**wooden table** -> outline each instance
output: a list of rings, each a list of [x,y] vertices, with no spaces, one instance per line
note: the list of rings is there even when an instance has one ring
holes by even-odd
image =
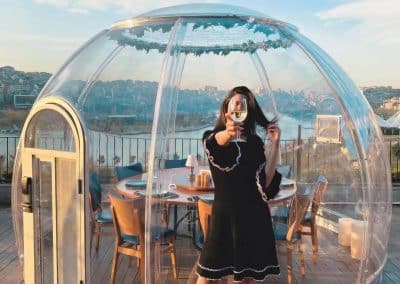
[[[174,168],[161,170],[154,173],[155,178],[154,180],[157,187],[161,192],[165,192],[169,191],[177,194],[178,198],[164,198],[153,199],[154,201],[173,206],[174,210],[174,230],[176,233],[180,223],[188,216],[190,216],[192,220],[197,220],[197,200],[200,199],[203,194],[209,194],[214,192],[214,187],[212,186],[206,190],[189,190],[179,185],[183,180],[187,179],[187,183],[189,183],[189,170],[186,168]],[[268,206],[276,206],[289,201],[294,195],[296,191],[295,181],[282,178],[281,189],[275,198],[268,201]],[[137,188],[131,188],[126,186],[127,182],[133,179],[147,179],[147,175],[145,172],[144,174],[122,180],[115,185],[116,190],[122,195],[129,198],[134,198],[138,197]],[[177,205],[187,206],[193,210],[188,210],[186,214],[178,220]],[[191,231],[192,229],[192,240],[195,247],[199,248],[196,239],[196,227],[194,222]],[[206,167],[201,167],[204,169],[209,169]]]
[[[162,192],[170,191],[175,193],[179,196],[177,198],[165,199],[161,202],[174,205],[179,205],[196,206],[197,202],[192,198],[197,196],[201,199],[201,195],[207,193],[212,193],[214,188],[213,185],[205,190],[189,190],[178,185],[183,179],[187,179],[187,183],[189,184],[189,170],[185,168],[174,168],[172,169],[167,169],[159,171],[155,173],[156,178],[154,180]],[[282,178],[281,189],[275,198],[268,201],[268,205],[275,206],[291,199],[294,195],[296,191],[295,181],[288,179]],[[136,192],[139,188],[131,188],[126,186],[126,183],[133,179],[141,179],[145,180],[148,174],[144,173],[145,174],[122,180],[115,185],[117,191],[122,195],[126,197],[134,198],[138,196]]]

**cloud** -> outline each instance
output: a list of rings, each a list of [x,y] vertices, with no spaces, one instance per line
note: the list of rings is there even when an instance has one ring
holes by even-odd
[[[398,0],[352,0],[350,1],[339,5],[330,9],[318,12],[317,15],[321,20],[330,21],[356,21],[357,25],[354,25],[352,32],[359,33],[359,35],[371,42],[376,40],[378,44],[389,45],[400,44],[400,16],[400,4]]]
[[[138,14],[146,11],[158,8],[175,5],[182,4],[194,3],[200,1],[180,0],[143,0],[139,1],[127,0],[33,0],[38,4],[55,6],[56,7],[72,13],[88,13],[91,11],[114,11],[120,13]],[[220,1],[204,0],[201,2],[222,2]]]

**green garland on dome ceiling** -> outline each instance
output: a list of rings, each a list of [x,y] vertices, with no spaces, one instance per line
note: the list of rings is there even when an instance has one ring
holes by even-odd
[[[242,27],[242,26],[255,33],[263,33],[266,37],[277,34],[279,38],[274,40],[270,39],[259,42],[255,42],[250,40],[241,44],[200,46],[183,45],[174,47],[171,53],[177,53],[177,52],[199,56],[206,54],[227,55],[232,52],[254,53],[257,49],[261,49],[267,51],[268,49],[287,48],[291,46],[293,41],[291,37],[275,26],[263,24],[253,21],[247,21],[236,18],[204,18],[192,20],[192,18],[188,18],[183,21],[184,24],[193,24],[192,31],[203,29],[205,30],[212,27],[223,27],[227,29]],[[119,30],[112,30],[109,35],[110,39],[115,40],[122,46],[130,46],[134,47],[138,50],[143,50],[148,53],[151,50],[156,50],[161,53],[165,52],[167,44],[158,42],[151,42],[141,39],[145,34],[145,32],[154,32],[158,31],[162,33],[167,33],[171,31],[173,26],[172,22],[164,23],[152,23],[127,29]]]

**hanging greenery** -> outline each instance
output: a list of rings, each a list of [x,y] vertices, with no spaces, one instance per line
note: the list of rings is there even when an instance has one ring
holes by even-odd
[[[193,54],[198,57],[204,54],[227,55],[231,52],[253,53],[258,49],[264,50],[290,47],[293,41],[289,35],[283,33],[280,29],[275,26],[257,22],[253,20],[244,20],[236,17],[226,18],[188,18],[184,19],[182,24],[191,27],[192,32],[201,29],[205,30],[216,27],[222,27],[226,29],[230,29],[242,27],[254,33],[262,33],[267,39],[262,41],[256,42],[252,40],[248,40],[240,44],[214,45],[177,45],[172,48],[171,53],[178,53]],[[167,33],[171,31],[174,24],[173,22],[165,22],[161,23],[149,23],[127,29],[110,31],[110,39],[116,40],[120,46],[131,46],[138,50],[143,50],[148,53],[151,50],[156,50],[161,53],[165,52],[167,47],[166,43],[151,41],[143,39],[146,32],[150,34],[156,32]]]

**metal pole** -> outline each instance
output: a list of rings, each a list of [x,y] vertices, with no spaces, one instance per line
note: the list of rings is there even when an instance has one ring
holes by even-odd
[[[301,129],[301,125],[298,125],[298,134],[297,141],[296,158],[296,179],[300,180],[301,170],[301,164],[302,148]]]

